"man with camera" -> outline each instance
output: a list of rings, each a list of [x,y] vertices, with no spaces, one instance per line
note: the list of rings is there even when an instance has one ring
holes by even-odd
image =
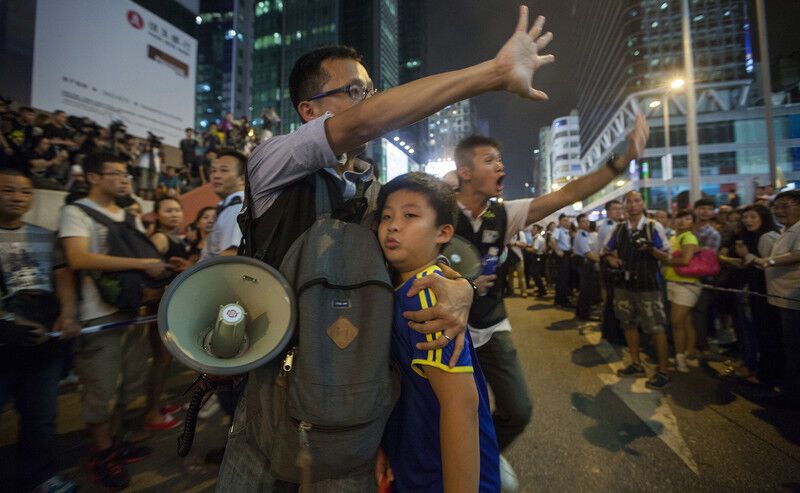
[[[31,207],[33,200],[33,184],[29,177],[14,169],[0,169],[0,292],[3,298],[0,323],[0,410],[12,398],[20,416],[17,462],[16,491],[74,491],[75,484],[56,477],[55,449],[54,445],[58,387],[64,363],[64,346],[60,340],[47,337],[47,331],[61,332],[61,339],[75,337],[81,332],[75,317],[76,300],[73,275],[56,252],[52,231],[23,222],[22,217]]]
[[[658,370],[646,383],[647,387],[656,390],[664,389],[672,383],[668,375],[668,345],[666,335],[666,318],[662,298],[662,283],[660,271],[660,261],[669,258],[668,241],[661,223],[645,218],[645,206],[641,194],[634,189],[623,195],[623,205],[627,219],[617,226],[606,241],[606,253],[603,258],[610,267],[608,274],[614,287],[614,311],[622,326],[632,360],[631,364],[617,373],[622,377],[646,377],[645,370],[641,362],[639,329],[653,337],[657,350]]]

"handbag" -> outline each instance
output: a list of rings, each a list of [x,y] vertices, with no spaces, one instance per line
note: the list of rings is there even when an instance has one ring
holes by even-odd
[[[709,249],[704,248],[697,250],[687,266],[676,266],[675,270],[680,276],[687,277],[697,277],[697,278],[714,276],[720,272],[720,265],[715,252]],[[672,257],[680,257],[681,251],[675,251]]]

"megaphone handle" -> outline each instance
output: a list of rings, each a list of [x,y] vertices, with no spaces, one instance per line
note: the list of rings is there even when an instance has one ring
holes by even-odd
[[[198,413],[204,401],[204,397],[209,390],[214,391],[201,382],[197,387],[191,399],[185,416],[183,433],[178,438],[178,443],[177,454],[181,457],[185,457],[189,452],[193,444]]]

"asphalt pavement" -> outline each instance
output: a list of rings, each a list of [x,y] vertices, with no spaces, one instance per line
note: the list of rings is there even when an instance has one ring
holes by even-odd
[[[514,339],[534,404],[532,423],[505,453],[518,475],[522,492],[735,491],[800,491],[800,410],[771,406],[764,401],[764,392],[751,384],[734,381],[721,376],[724,364],[707,361],[687,374],[673,374],[674,385],[662,392],[648,390],[643,379],[619,379],[614,373],[627,363],[625,350],[600,340],[599,332],[590,328],[581,335],[570,312],[552,307],[552,298],[542,299],[513,297],[507,300]],[[129,491],[176,492],[213,492],[218,467],[204,463],[205,452],[224,443],[227,419],[221,413],[200,422],[194,446],[187,458],[179,458],[174,450],[180,429],[149,433],[144,443],[154,448],[154,455],[145,461],[127,466],[132,479]],[[79,416],[79,395],[75,386],[67,386],[60,395],[57,444],[61,474],[82,484],[82,491],[97,491],[87,480],[82,468],[86,458],[84,430]],[[0,416],[0,480],[7,478],[13,466],[16,417],[8,408]],[[175,365],[168,381],[165,402],[186,402],[183,392],[194,376]],[[128,414],[124,427],[131,431],[140,431],[143,399],[139,399]],[[655,371],[652,363],[646,365],[649,372]]]

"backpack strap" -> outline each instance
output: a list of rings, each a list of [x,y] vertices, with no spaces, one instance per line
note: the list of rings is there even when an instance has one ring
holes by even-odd
[[[77,203],[73,203],[73,205],[79,208],[91,218],[97,222],[107,227],[115,227],[121,224],[102,213],[91,207],[81,204]],[[123,224],[127,221],[129,213],[126,210],[126,216],[124,221],[123,219]],[[135,225],[135,219],[134,222]]]
[[[320,170],[315,173],[315,205],[317,218],[326,217],[330,216],[331,212],[331,202],[327,184],[321,173],[325,171]]]

